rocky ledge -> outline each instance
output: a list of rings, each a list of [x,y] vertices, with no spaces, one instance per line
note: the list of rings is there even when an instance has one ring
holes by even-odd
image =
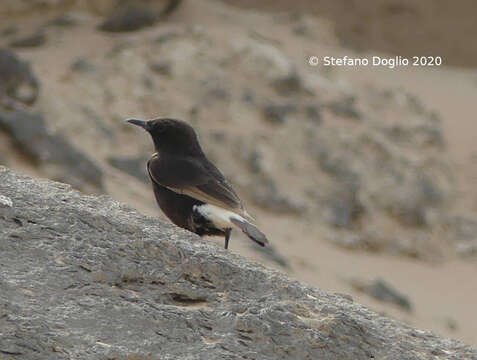
[[[445,339],[428,332],[414,329],[374,313],[345,296],[323,292],[292,280],[280,273],[260,266],[160,220],[142,215],[133,209],[105,197],[86,196],[63,184],[20,176],[0,166],[0,359],[477,359],[477,350],[455,340]]]

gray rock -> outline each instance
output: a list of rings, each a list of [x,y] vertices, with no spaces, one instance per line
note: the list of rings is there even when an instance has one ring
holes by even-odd
[[[181,4],[183,0],[168,0],[166,6],[162,9],[161,14],[163,16],[167,16],[169,15],[178,9]]]
[[[226,144],[228,139],[228,136],[226,132],[225,131],[217,130],[212,130],[208,135],[213,142],[220,144]]]
[[[264,164],[265,161],[263,152],[258,149],[252,149],[245,157],[246,162],[250,171],[254,174],[263,174],[264,172],[265,165]]]
[[[19,29],[18,27],[14,25],[11,25],[6,27],[1,30],[0,31],[1,36],[6,37],[14,35],[18,33]]]
[[[382,279],[376,279],[375,281],[369,284],[366,284],[358,280],[353,280],[351,283],[354,288],[367,294],[381,301],[393,303],[398,306],[409,312],[412,310],[412,305],[408,297],[402,294],[395,289],[385,281]]]
[[[2,268],[0,282],[0,357],[26,360],[33,359],[268,359],[463,359],[477,359],[477,350],[458,341],[439,337],[429,332],[417,330],[377,314],[340,295],[332,295],[289,279],[281,273],[264,268],[159,219],[147,217],[106,197],[85,196],[66,185],[19,176],[0,166],[0,194],[11,199],[12,207],[0,207],[0,263]]]
[[[341,184],[345,184],[350,187],[357,188],[361,182],[361,176],[351,167],[351,160],[344,156],[332,152],[325,146],[322,147],[322,144],[317,144],[316,149],[312,149],[312,153],[315,155],[322,170],[334,178]]]
[[[83,72],[92,72],[96,71],[96,67],[90,62],[86,59],[82,57],[77,57],[73,62],[71,66],[72,71]]]
[[[133,2],[130,2],[125,4],[120,4],[111,14],[99,27],[100,30],[107,32],[124,32],[135,31],[155,24],[160,15],[150,8],[145,6],[142,6]]]
[[[252,75],[259,76],[272,86],[276,80],[285,79],[296,70],[292,60],[278,47],[272,44],[250,38],[239,38],[234,40],[233,39],[231,44],[237,57],[238,65],[244,67],[244,72]]]
[[[249,88],[247,88],[243,90],[242,101],[247,104],[249,104],[251,105],[255,103],[255,99],[256,97],[253,90]]]
[[[292,71],[292,72],[284,76],[273,79],[271,84],[277,93],[284,96],[290,96],[297,95],[304,91],[303,81],[299,75],[296,71]]]
[[[305,111],[308,119],[309,119],[316,124],[321,124],[322,122],[322,116],[320,107],[313,105],[309,105],[305,107]]]
[[[268,104],[263,109],[263,115],[266,120],[272,123],[277,124],[282,124],[286,122],[288,116],[296,112],[297,110],[297,106],[293,104]]]
[[[303,16],[304,14],[303,13],[296,15],[294,18],[290,19],[292,22],[292,29],[293,33],[297,36],[304,37],[314,38],[314,33],[313,29],[316,24],[313,18],[308,16]]]
[[[200,81],[201,86],[204,92],[204,98],[208,104],[215,101],[228,101],[231,97],[231,93],[229,85],[224,80],[222,76],[218,76],[214,75],[205,77]]]
[[[55,178],[69,183],[76,187],[80,188],[85,184],[90,184],[102,190],[103,185],[102,180],[103,174],[102,170],[85,154],[80,150],[75,147],[65,138],[59,134],[52,134],[47,130],[44,118],[40,114],[19,110],[13,112],[0,110],[0,130],[3,129],[14,139],[20,151],[27,155],[37,164],[52,164],[59,165],[62,169],[60,173],[53,174]]]
[[[71,5],[71,0],[8,0],[4,0],[0,2],[0,14],[12,17],[24,15],[25,13],[29,13],[37,15],[42,11],[52,10],[57,9],[60,11],[66,7]],[[44,13],[41,14],[44,16]]]
[[[308,29],[305,24],[299,24],[294,27],[293,28],[293,32],[298,36],[305,36],[307,35],[309,30]]]
[[[465,216],[451,216],[447,221],[446,225],[452,229],[452,233],[451,237],[455,240],[455,245],[457,254],[461,256],[466,256],[477,255],[477,219],[471,217]]]
[[[395,188],[395,192],[389,196],[389,202],[386,207],[390,214],[396,217],[396,219],[404,225],[408,226],[421,227],[430,225],[428,213],[430,209],[440,204],[443,200],[444,196],[441,190],[430,177],[422,177],[411,181],[404,181]]]
[[[397,124],[385,129],[385,134],[390,137],[393,142],[399,142],[419,147],[432,146],[443,148],[445,144],[444,136],[441,127],[433,124],[424,124],[417,126],[409,127],[411,126],[405,126],[398,124]]]
[[[167,60],[159,60],[155,62],[150,64],[150,69],[154,72],[160,75],[167,76],[171,76],[172,73],[171,68],[172,68],[171,63]]]
[[[170,41],[180,38],[183,33],[179,31],[175,30],[171,30],[160,34],[155,40],[154,42],[160,44],[164,44]]]
[[[343,231],[335,233],[333,237],[332,236],[330,240],[335,244],[341,247],[352,250],[361,250],[374,253],[383,251],[383,249],[387,246],[386,241],[378,237],[373,236],[373,234],[363,233],[354,230],[352,231]]]
[[[0,48],[0,100],[5,97],[8,97],[26,104],[33,104],[36,100],[38,96],[40,84],[37,78],[32,71],[29,63],[20,59],[13,51]],[[23,90],[24,86],[28,88],[26,94]]]
[[[404,94],[407,104],[412,111],[420,115],[425,113],[426,112],[426,108],[419,97],[413,94],[407,93]]]
[[[106,56],[108,59],[112,59],[117,57],[125,51],[131,49],[133,45],[132,41],[122,39],[119,41],[114,43],[109,51]]]
[[[48,21],[47,24],[48,26],[63,27],[70,27],[74,26],[78,24],[78,19],[72,14],[65,13],[58,16]]]
[[[41,31],[36,32],[28,35],[12,41],[8,45],[15,48],[20,48],[37,47],[41,46],[45,44],[47,40],[47,37],[45,33]]]
[[[475,239],[470,241],[464,242],[458,242],[456,246],[456,253],[460,256],[473,256],[477,255],[477,239]]]
[[[0,195],[0,206],[5,206],[3,207],[9,206],[7,207],[12,207],[12,202],[10,198],[6,197],[7,196]]]
[[[329,103],[325,106],[338,116],[355,119],[360,119],[361,115],[356,107],[356,98],[353,96],[348,96],[340,99]]]
[[[365,212],[365,208],[359,199],[358,194],[358,189],[348,188],[350,189],[343,189],[334,193],[332,197],[327,202],[327,213],[325,217],[328,222],[334,226],[340,228],[352,228]]]

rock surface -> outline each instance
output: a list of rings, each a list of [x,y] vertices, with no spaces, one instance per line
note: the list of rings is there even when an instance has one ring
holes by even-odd
[[[376,314],[340,295],[331,295],[291,280],[281,274],[245,260],[158,219],[146,217],[129,207],[121,205],[107,197],[91,197],[72,190],[68,185],[19,176],[4,167],[0,167],[0,358],[17,359],[113,359],[121,358],[156,359],[443,359],[477,359],[477,350],[454,340],[444,339],[427,332],[416,330]]]

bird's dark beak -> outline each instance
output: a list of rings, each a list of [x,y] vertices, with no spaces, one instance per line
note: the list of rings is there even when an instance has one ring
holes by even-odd
[[[147,122],[142,120],[134,119],[127,119],[129,120],[125,120],[130,123],[141,127],[147,130]]]

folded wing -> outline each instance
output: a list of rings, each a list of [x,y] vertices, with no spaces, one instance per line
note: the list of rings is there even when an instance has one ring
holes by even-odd
[[[154,154],[148,162],[147,167],[151,180],[177,193],[187,195],[201,201],[218,206],[236,213],[244,217],[251,218],[245,210],[241,201],[233,189],[218,169],[205,158],[189,158],[169,156],[164,157]]]

